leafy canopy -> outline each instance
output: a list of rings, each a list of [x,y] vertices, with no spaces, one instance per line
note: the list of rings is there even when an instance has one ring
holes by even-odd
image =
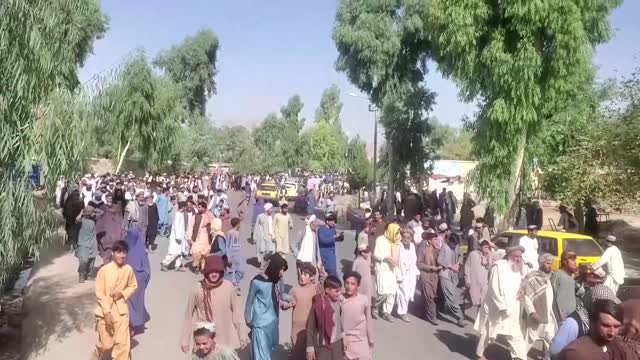
[[[206,100],[216,93],[215,76],[217,72],[216,64],[219,42],[213,31],[208,29],[200,31],[193,36],[188,37],[181,43],[172,47],[168,50],[163,51],[155,57],[154,64],[164,70],[167,75],[181,88],[182,94],[187,103],[188,110],[192,113],[196,112],[202,116],[206,115]]]
[[[588,1],[577,0],[565,1],[516,1],[498,2],[487,0],[425,0],[420,10],[431,45],[432,56],[445,76],[452,78],[459,87],[463,98],[468,101],[479,100],[480,107],[475,126],[474,151],[479,161],[475,178],[475,187],[481,196],[495,203],[497,212],[504,214],[513,204],[522,173],[522,165],[531,165],[524,160],[525,144],[537,136],[545,121],[566,104],[589,77],[593,46],[607,40],[610,34],[608,16],[612,9],[619,5],[620,0]]]

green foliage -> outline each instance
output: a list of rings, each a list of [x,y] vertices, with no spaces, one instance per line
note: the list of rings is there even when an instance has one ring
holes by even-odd
[[[472,147],[472,132],[464,128],[460,128],[437,122],[437,120],[433,119],[429,122],[433,128],[430,141],[430,143],[436,144],[437,150],[436,154],[439,159],[454,160],[464,160],[466,161],[473,160]]]
[[[45,162],[44,182],[49,185],[63,175],[70,177],[78,175],[83,161],[71,162],[83,158],[87,150],[84,143],[78,141],[76,125],[81,130],[84,125],[80,118],[85,111],[85,101],[73,94],[57,88],[74,88],[77,84],[76,70],[91,50],[92,41],[101,35],[106,27],[106,18],[100,11],[97,1],[87,0],[43,1],[7,0],[0,2],[0,81],[2,88],[0,95],[0,181],[0,289],[4,286],[7,278],[26,256],[37,253],[39,248],[50,239],[50,235],[55,223],[52,211],[33,196],[27,178],[34,159]],[[66,147],[57,143],[61,141],[68,141]],[[60,102],[68,101],[66,110]],[[66,126],[69,139],[63,135]]]
[[[307,139],[308,145],[306,153],[308,162],[307,169],[314,173],[322,173],[339,172],[339,160],[345,156],[343,147],[339,138],[340,134],[337,133],[330,123],[326,122],[318,122],[309,130]]]
[[[423,81],[426,70],[426,53],[428,46],[423,29],[424,25],[421,18],[415,12],[422,7],[420,2],[407,0],[384,1],[374,0],[340,0],[333,32],[333,38],[339,54],[336,64],[337,70],[345,73],[351,82],[370,97],[375,105],[381,105],[386,94],[395,92],[396,88],[405,86],[405,83],[417,84]]]
[[[403,88],[402,91],[386,96],[380,119],[385,128],[387,142],[392,146],[393,158],[388,159],[393,162],[390,167],[396,185],[404,185],[408,173],[411,179],[418,181],[426,174],[425,164],[435,156],[425,141],[431,132],[431,129],[427,115],[430,111],[434,102],[435,94],[421,86]]]
[[[116,75],[112,82],[96,95],[96,110],[99,122],[98,131],[111,135],[103,137],[102,142],[108,141],[112,147],[112,153],[117,155],[118,163],[121,164],[130,147],[145,160],[145,167],[152,169],[164,166],[172,156],[175,141],[180,129],[180,124],[187,115],[183,105],[177,85],[165,78],[160,77],[154,73],[143,52],[139,52],[131,56]]]
[[[177,138],[176,149],[177,151],[172,158],[172,162],[175,170],[191,172],[198,172],[206,170],[210,164],[214,161],[213,154],[215,145],[214,130],[207,118],[195,115],[190,118],[187,124],[183,124],[180,128]]]
[[[340,90],[337,85],[333,84],[332,86],[324,90],[318,107],[315,113],[315,122],[325,122],[331,125],[338,133],[342,132],[340,115],[343,105],[340,99]]]
[[[303,107],[303,103],[298,95],[295,95],[290,98],[285,106],[281,107],[280,114],[272,113],[268,115],[265,119],[253,132],[253,139],[257,148],[259,164],[257,171],[262,174],[273,174],[301,167],[303,159],[303,145],[301,141],[300,132],[304,125],[305,119],[299,116]]]
[[[537,137],[546,120],[566,105],[589,78],[592,47],[607,40],[610,32],[607,16],[621,1],[617,0],[598,1],[597,7],[593,1],[568,1],[558,2],[514,1],[497,3],[486,0],[455,1],[451,0],[428,0],[420,10],[432,48],[432,54],[441,71],[456,82],[464,99],[471,101],[479,98],[480,108],[475,126],[474,151],[479,161],[474,178],[474,185],[480,196],[495,203],[498,214],[504,214],[513,207],[517,190],[520,186],[521,174],[527,174],[531,163],[524,161],[526,144]]]
[[[346,149],[347,176],[346,179],[351,189],[356,190],[360,189],[368,185],[370,180],[369,175],[371,168],[371,164],[367,158],[366,147],[366,143],[358,136],[357,136],[348,142]]]
[[[548,158],[543,164],[544,174],[543,188],[552,196],[567,203],[583,202],[588,199],[604,205],[620,209],[632,205],[636,205],[640,199],[640,153],[637,149],[640,145],[640,72],[635,71],[630,77],[588,93],[563,117],[554,117],[554,129],[566,130],[569,135],[565,135],[555,148],[557,156]],[[576,116],[585,116],[580,122],[576,120],[561,122],[565,118],[572,119]]]
[[[35,157],[42,168],[41,176],[47,189],[55,189],[57,182],[62,175],[67,179],[73,179],[85,170],[85,163],[95,151],[95,142],[86,134],[93,134],[94,121],[90,98],[84,93],[80,91],[71,92],[65,89],[60,89],[55,91],[49,96],[45,105],[43,118],[36,128],[34,135],[34,142],[39,144]]]
[[[197,112],[202,116],[206,116],[206,102],[216,91],[215,76],[217,72],[216,65],[219,42],[213,31],[207,29],[200,31],[193,36],[188,37],[181,43],[168,50],[162,52],[154,59],[154,64],[163,69],[168,76],[180,87],[183,97],[186,101],[188,110],[193,113]]]
[[[425,116],[431,107],[434,95],[426,87],[424,83],[427,55],[430,46],[424,31],[425,27],[419,11],[424,6],[423,2],[411,0],[381,1],[374,0],[340,0],[333,32],[333,38],[339,54],[336,64],[337,70],[345,73],[350,81],[363,92],[367,94],[373,103],[382,110],[381,121],[384,127],[388,146],[386,164],[381,164],[382,169],[386,167],[391,192],[395,184],[404,182],[406,175],[405,169],[409,168],[411,176],[417,181],[425,172],[424,164],[431,156],[430,146],[424,146],[430,130]]]

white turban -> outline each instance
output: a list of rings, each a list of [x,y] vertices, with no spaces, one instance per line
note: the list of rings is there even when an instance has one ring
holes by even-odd
[[[305,221],[305,222],[307,225],[312,223],[316,220],[316,216],[313,214],[309,216]]]
[[[271,210],[270,209],[274,206],[270,203],[266,203],[263,208],[264,208],[265,211]]]
[[[216,325],[212,322],[197,322],[194,327],[194,330],[197,330],[203,328],[208,330],[212,333],[216,333]]]

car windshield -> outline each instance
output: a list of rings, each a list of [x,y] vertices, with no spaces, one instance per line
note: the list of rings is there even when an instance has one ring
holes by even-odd
[[[275,186],[269,185],[260,185],[258,189],[262,191],[275,191]]]
[[[575,252],[578,257],[598,257],[602,255],[603,251],[597,244],[594,240],[590,239],[576,239],[564,238],[563,241],[563,251],[571,250],[571,251]]]

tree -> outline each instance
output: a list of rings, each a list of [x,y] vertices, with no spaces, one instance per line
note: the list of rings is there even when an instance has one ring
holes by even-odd
[[[355,137],[348,142],[346,153],[346,161],[348,165],[347,170],[347,175],[346,179],[349,185],[352,190],[359,190],[368,185],[369,181],[369,174],[371,167],[371,165],[367,157],[366,148],[366,143],[358,136]]]
[[[318,107],[315,113],[315,122],[325,122],[331,125],[338,133],[342,132],[340,115],[343,105],[340,99],[340,90],[337,85],[333,84],[332,86],[324,90]]]
[[[131,146],[146,160],[151,168],[160,166],[170,158],[173,144],[181,122],[186,113],[182,110],[182,106],[177,88],[168,80],[159,77],[154,73],[143,52],[139,51],[128,59],[109,86],[99,93],[96,99],[99,118],[107,132],[113,136],[112,146],[117,158],[116,174],[118,173]]]
[[[80,173],[82,163],[68,164],[67,160],[80,158],[87,149],[76,136],[65,137],[68,146],[55,146],[61,135],[60,129],[69,126],[69,131],[74,134],[73,126],[83,126],[77,121],[85,106],[75,94],[58,88],[74,88],[77,83],[77,68],[91,50],[92,41],[101,35],[106,27],[106,17],[101,12],[97,1],[76,0],[56,1],[33,0],[28,2],[20,1],[3,1],[0,5],[0,49],[0,83],[2,87],[0,94],[0,189],[0,248],[0,288],[4,287],[6,280],[27,255],[37,255],[41,246],[51,239],[52,231],[55,227],[55,217],[48,205],[34,196],[28,179],[34,159],[47,159],[44,181],[48,185],[63,175],[71,179]],[[38,127],[46,127],[56,130],[49,133]],[[68,107],[58,105],[63,101]],[[52,119],[61,122],[51,124]]]
[[[433,142],[437,144],[437,150],[436,154],[438,158],[449,160],[462,160],[466,161],[473,160],[472,147],[472,132],[466,129],[455,127],[438,122],[433,118],[430,123],[433,129],[431,137]]]
[[[416,106],[421,102],[415,100],[424,97],[417,94],[432,94],[424,86],[423,82],[426,72],[426,53],[429,47],[423,30],[424,26],[418,12],[422,4],[415,1],[398,1],[384,2],[373,0],[341,0],[339,4],[333,33],[333,37],[339,54],[336,64],[337,70],[345,73],[350,81],[368,96],[379,109],[386,107],[384,124],[389,153],[388,162],[390,168],[394,167],[397,161],[396,152],[401,152],[401,147],[407,144],[398,143],[399,139],[413,136],[422,139],[427,133],[399,135],[403,130],[402,126],[394,126],[395,121],[401,124],[407,121],[397,109],[404,108],[412,102]],[[389,169],[389,192],[393,192],[396,170]],[[414,116],[425,109],[411,108]],[[392,211],[393,204],[389,196],[388,210]],[[423,167],[418,173],[424,173],[424,162],[421,166],[414,160],[415,165]],[[412,129],[428,130],[427,126],[421,126]],[[405,102],[404,96],[411,98]]]
[[[318,122],[309,130],[307,139],[308,143],[307,145],[308,169],[315,173],[321,173],[338,172],[339,160],[345,156],[344,150],[341,146],[338,136],[331,124],[327,122]]]
[[[545,191],[559,200],[571,204],[582,204],[587,200],[618,209],[637,204],[640,184],[638,177],[640,173],[640,158],[638,154],[640,127],[640,95],[640,73],[637,69],[630,77],[600,86],[576,99],[571,110],[554,117],[553,122],[547,132],[555,134],[548,143],[555,156],[542,157],[542,164],[544,171],[543,187]]]
[[[463,2],[450,0],[429,0],[409,15],[420,13],[432,56],[445,76],[453,79],[459,87],[463,98],[468,101],[479,100],[480,109],[477,115],[473,140],[475,154],[479,161],[473,177],[474,187],[481,197],[493,203],[502,226],[511,224],[518,206],[517,196],[532,165],[526,150],[529,143],[537,137],[546,120],[563,108],[589,78],[593,46],[606,41],[610,34],[608,16],[613,8],[619,5],[619,0],[599,1],[598,6],[582,1],[546,2],[497,2],[486,0],[475,0]]]
[[[182,43],[162,52],[155,57],[154,64],[164,70],[167,75],[181,88],[183,96],[187,103],[188,110],[193,113],[197,113],[202,116],[206,116],[206,102],[216,91],[215,76],[217,72],[216,65],[219,42],[212,30],[201,30],[193,36],[185,38]]]

